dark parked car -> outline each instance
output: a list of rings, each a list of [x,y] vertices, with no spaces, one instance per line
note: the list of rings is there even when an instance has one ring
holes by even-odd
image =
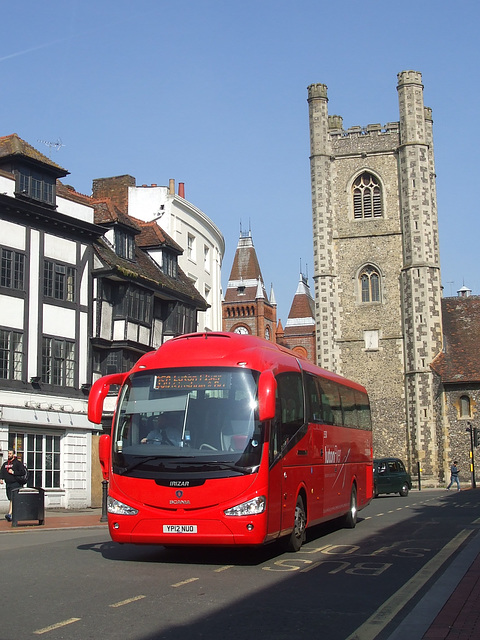
[[[382,458],[373,460],[374,486],[373,496],[376,497],[380,494],[398,493],[402,496],[407,496],[412,486],[412,482],[410,474],[406,471],[404,463],[399,458]]]

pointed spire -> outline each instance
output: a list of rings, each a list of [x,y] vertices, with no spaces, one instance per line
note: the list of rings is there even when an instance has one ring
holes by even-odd
[[[261,299],[265,298],[264,292],[263,283],[261,279],[261,275],[259,275],[257,289],[255,297],[257,299],[261,298]]]
[[[277,306],[276,300],[273,287],[273,283],[271,284],[270,293],[270,304],[273,306]]]
[[[276,334],[277,340],[282,339],[284,336],[284,331],[281,320],[280,318],[277,324]]]
[[[225,302],[237,301],[240,295],[243,300],[254,300],[257,298],[266,298],[266,292],[256,252],[253,243],[251,231],[245,232],[241,231],[229,279],[225,296]]]
[[[293,329],[294,327],[298,330],[299,327],[311,327],[315,325],[315,320],[314,303],[306,277],[301,272],[297,288],[289,314],[285,328],[287,334],[289,328]]]

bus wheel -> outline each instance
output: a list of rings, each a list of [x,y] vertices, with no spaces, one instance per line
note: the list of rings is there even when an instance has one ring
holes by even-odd
[[[357,492],[356,487],[354,484],[352,487],[350,502],[350,509],[344,517],[344,528],[355,528],[357,520]]]
[[[287,551],[297,552],[301,547],[305,539],[306,527],[306,514],[302,496],[299,495],[296,502],[293,531],[287,539]]]

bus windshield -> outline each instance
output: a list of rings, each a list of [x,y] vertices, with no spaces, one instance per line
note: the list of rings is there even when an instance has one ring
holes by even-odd
[[[113,451],[116,464],[124,467],[137,466],[135,459],[144,458],[160,460],[183,459],[187,465],[190,458],[220,461],[241,466],[254,466],[260,463],[263,434],[257,412],[257,389],[258,373],[247,369],[228,368],[190,369],[161,369],[136,372],[127,378],[121,391],[117,408],[113,437]]]

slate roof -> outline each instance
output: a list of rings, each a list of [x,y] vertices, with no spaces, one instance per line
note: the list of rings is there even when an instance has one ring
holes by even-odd
[[[37,150],[18,136],[19,135],[15,133],[7,136],[0,137],[0,159],[6,159],[12,157],[21,157],[26,158],[55,170],[54,173],[59,177],[69,175],[68,171]]]
[[[225,302],[229,303],[234,302],[248,302],[255,301],[257,297],[259,283],[264,299],[268,300],[256,252],[254,247],[252,238],[249,231],[248,235],[241,234],[237,247],[225,295]],[[246,286],[240,297],[237,292],[238,286]]]
[[[443,383],[451,383],[462,384],[476,382],[480,382],[480,296],[470,296],[466,297],[452,297],[442,299],[442,317],[444,348],[442,352],[436,356],[431,365],[432,369],[440,376]]]
[[[307,279],[302,273],[300,277],[296,292],[291,306],[284,332],[285,337],[296,335],[311,335],[315,331],[314,305]]]

